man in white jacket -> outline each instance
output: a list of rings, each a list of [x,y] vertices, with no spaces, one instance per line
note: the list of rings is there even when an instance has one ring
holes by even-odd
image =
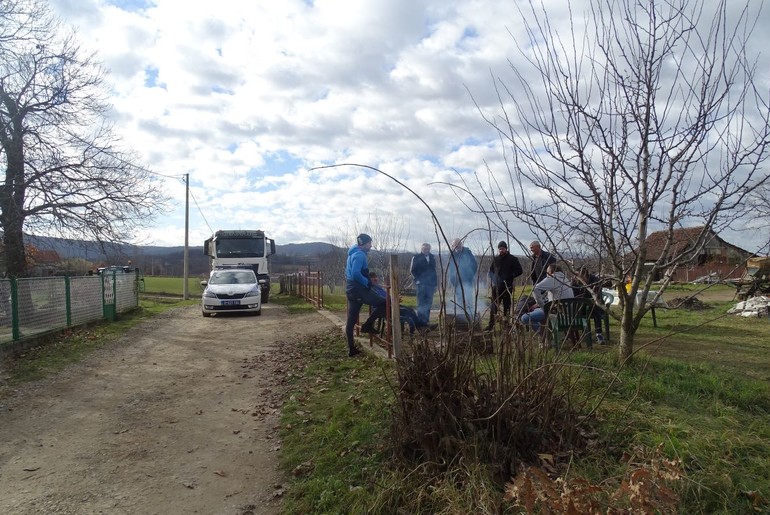
[[[536,303],[529,313],[522,315],[521,322],[526,325],[530,325],[532,330],[536,332],[540,332],[541,324],[545,321],[547,316],[543,308],[546,302],[551,302],[557,300],[574,298],[574,294],[569,281],[560,267],[554,263],[547,266],[546,277],[536,284],[533,288],[533,293]]]

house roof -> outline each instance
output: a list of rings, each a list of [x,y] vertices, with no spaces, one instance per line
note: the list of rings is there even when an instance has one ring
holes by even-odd
[[[57,264],[61,262],[61,258],[55,250],[38,250],[35,255],[34,259],[36,263],[41,265],[48,264]]]
[[[685,253],[693,247],[698,237],[705,228],[701,226],[695,227],[674,229],[672,236],[671,246],[669,250],[669,255],[679,255]],[[647,259],[651,261],[657,260],[663,252],[668,238],[668,231],[658,231],[650,234],[645,241],[647,250]],[[706,245],[715,240],[721,244],[743,254],[748,257],[751,253],[722,239],[715,233],[709,229],[706,238]]]

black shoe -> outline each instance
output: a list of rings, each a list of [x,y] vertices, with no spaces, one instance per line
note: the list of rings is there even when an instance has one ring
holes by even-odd
[[[438,328],[438,324],[436,323],[432,323],[434,324],[429,324],[427,327],[428,331],[432,331]]]
[[[360,331],[361,333],[370,334],[377,334],[377,330],[372,326],[369,326],[365,325],[361,327]]]
[[[353,357],[358,355],[362,353],[362,351],[357,348],[354,348],[349,351],[349,357]]]

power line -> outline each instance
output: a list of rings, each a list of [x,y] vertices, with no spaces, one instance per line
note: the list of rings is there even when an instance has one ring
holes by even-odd
[[[201,216],[209,229],[210,233],[214,234],[213,233],[213,230],[206,219],[200,207],[191,190],[190,191],[188,187],[188,191],[196,206]]]

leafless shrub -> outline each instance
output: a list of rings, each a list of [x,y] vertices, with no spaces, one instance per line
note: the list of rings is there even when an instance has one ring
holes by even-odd
[[[413,343],[412,350],[399,360],[397,406],[394,414],[392,434],[398,455],[405,460],[431,463],[438,471],[445,470],[464,459],[475,459],[487,464],[499,479],[515,473],[516,463],[535,461],[540,452],[555,452],[572,448],[580,439],[577,429],[581,420],[569,392],[569,380],[562,365],[553,359],[554,353],[542,350],[540,337],[515,329],[499,336],[494,357],[481,358],[477,350],[479,346],[462,342],[467,334],[445,334],[444,346],[424,338]]]

